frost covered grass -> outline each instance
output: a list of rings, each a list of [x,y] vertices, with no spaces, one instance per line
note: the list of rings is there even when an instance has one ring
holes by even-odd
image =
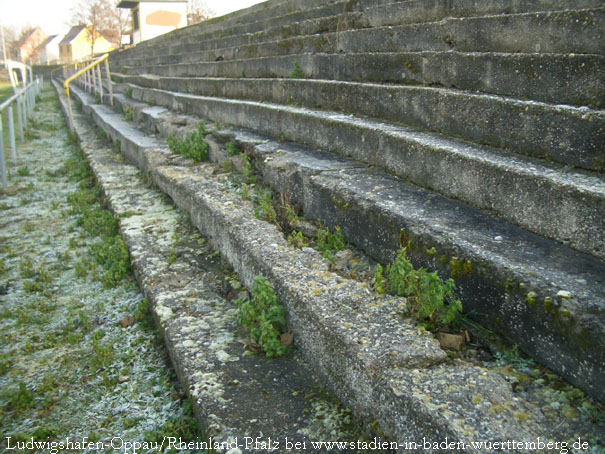
[[[36,109],[26,143],[18,151],[18,166],[10,169],[8,194],[0,196],[0,450],[6,449],[7,437],[14,443],[31,439],[57,441],[87,437],[89,441],[110,441],[114,436],[129,441],[160,441],[167,435],[194,441],[201,437],[189,404],[169,364],[161,338],[155,328],[148,305],[139,290],[130,269],[128,254],[113,217],[102,205],[102,198],[78,149],[69,138],[54,92],[47,87]]]

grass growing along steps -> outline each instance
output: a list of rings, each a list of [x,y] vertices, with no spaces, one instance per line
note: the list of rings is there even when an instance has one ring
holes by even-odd
[[[102,198],[76,145],[70,141],[55,94],[45,88],[29,126],[31,139],[18,151],[18,169],[28,169],[12,173],[9,179],[9,194],[0,197],[0,318],[0,450],[6,449],[8,436],[13,444],[30,439],[56,441],[85,437],[94,442],[104,442],[117,435],[126,441],[157,441],[168,435],[193,440],[200,436],[189,405],[167,361],[167,355],[153,322],[148,304],[136,286],[115,220],[102,204]]]

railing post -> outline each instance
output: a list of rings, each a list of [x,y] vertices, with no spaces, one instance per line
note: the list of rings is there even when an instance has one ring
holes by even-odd
[[[70,132],[74,133],[73,113],[72,115],[71,101],[69,96],[68,94],[66,104],[67,108],[68,118],[68,124]]]
[[[114,106],[113,105],[113,98],[112,83],[110,73],[109,64],[108,59],[105,59],[104,64],[105,64],[106,74],[108,82],[108,87],[110,98],[110,105]]]
[[[94,88],[94,90],[93,94],[96,100],[96,96],[98,92],[97,83],[96,78],[94,72],[94,67],[93,66],[90,70],[93,84]]]
[[[8,119],[9,137],[9,141],[11,149],[11,157],[13,164],[16,164],[16,154],[15,133],[14,129],[13,108],[11,104],[8,108]]]
[[[103,103],[103,85],[101,75],[100,65],[96,65],[95,68],[98,77],[99,85],[99,90],[101,103]]]
[[[27,129],[28,114],[27,101],[25,94],[25,93],[20,94],[22,109],[23,120],[23,124],[24,130]]]
[[[4,153],[4,142],[3,137],[2,118],[0,114],[0,175],[2,186],[3,191],[6,191],[7,187],[7,180],[5,160]]]
[[[17,122],[20,138],[20,142],[24,142],[24,130],[22,108],[20,100],[20,96],[18,96],[16,100],[17,112]]]

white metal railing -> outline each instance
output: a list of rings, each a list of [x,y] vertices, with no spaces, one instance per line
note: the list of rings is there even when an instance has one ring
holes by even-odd
[[[0,104],[0,176],[3,193],[7,188],[7,170],[4,153],[3,112],[7,110],[8,121],[9,145],[11,152],[11,161],[14,166],[17,160],[16,135],[17,130],[19,134],[20,142],[24,142],[24,129],[26,129],[28,119],[33,113],[36,97],[40,92],[43,80],[39,77],[20,87],[14,87],[16,93]],[[17,122],[14,121],[13,110],[13,105],[16,105],[17,117]]]
[[[7,60],[4,62],[8,71],[10,81],[13,88],[16,91],[20,84],[15,73],[17,70],[20,74],[20,81],[23,86],[27,85],[28,81],[28,74],[29,76],[29,81],[33,81],[33,70],[30,66],[18,61]]]
[[[71,82],[75,82],[89,92],[99,96],[100,103],[104,101],[104,97],[103,80],[101,70],[101,64],[104,64],[106,75],[108,82],[108,92],[111,106],[113,103],[113,95],[109,65],[108,58],[110,54],[105,54],[97,58],[66,65],[61,68],[64,80],[64,90],[67,97],[67,110],[69,127],[72,132],[74,130],[69,86]]]

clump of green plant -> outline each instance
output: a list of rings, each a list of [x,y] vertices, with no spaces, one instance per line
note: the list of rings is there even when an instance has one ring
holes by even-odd
[[[327,229],[322,228],[318,230],[316,248],[322,255],[333,264],[334,260],[333,253],[344,250],[346,246],[344,238],[339,227],[335,227],[334,233],[332,233]]]
[[[304,73],[302,69],[297,61],[295,61],[293,65],[293,70],[290,74],[289,77],[293,79],[300,79],[305,77]]]
[[[124,120],[128,121],[132,121],[134,112],[133,111],[133,107],[131,106],[125,106],[123,109],[123,114]]]
[[[300,249],[307,246],[308,244],[307,240],[302,233],[295,230],[293,230],[288,236],[287,240],[289,244],[290,244],[296,248]]]
[[[118,153],[122,152],[121,151],[121,143],[119,139],[116,139],[115,142],[115,148]]]
[[[24,382],[19,382],[19,390],[15,392],[9,397],[7,405],[7,409],[14,411],[20,412],[24,410],[28,409],[32,407],[34,403],[34,394],[32,390],[28,389]]]
[[[198,131],[193,133],[188,137],[182,140],[173,135],[167,136],[167,143],[171,151],[184,157],[192,159],[196,161],[208,161],[209,144],[204,140],[205,134],[205,126],[202,121],[199,126]]]
[[[435,272],[428,272],[425,268],[415,269],[407,256],[406,248],[401,248],[398,253],[394,263],[387,268],[388,280],[387,288],[389,293],[398,296],[407,297],[410,305],[410,312],[417,316],[422,326],[432,331],[438,331],[458,321],[462,310],[462,303],[454,297],[455,283],[451,278],[443,282]]]
[[[31,175],[29,168],[26,166],[22,167],[21,167],[17,170],[17,174],[22,177],[29,176]]]
[[[117,219],[107,210],[101,207],[99,202],[102,197],[102,192],[98,187],[93,185],[90,169],[86,168],[86,172],[81,175],[80,189],[74,193],[68,196],[67,200],[71,207],[70,213],[78,215],[76,224],[97,240],[89,247],[89,252],[94,262],[102,267],[103,273],[101,273],[100,279],[104,286],[108,288],[114,287],[127,276],[130,270],[130,262],[127,248],[119,232],[119,224]],[[88,267],[81,266],[76,269],[77,275],[84,277],[88,272]],[[94,272],[94,267],[90,267]]]
[[[240,154],[241,152],[233,142],[229,142],[225,145],[227,152],[227,154],[230,156],[235,156]]]
[[[516,344],[512,348],[496,352],[494,355],[495,364],[498,366],[510,366],[524,373],[529,375],[532,369],[536,364],[531,358],[523,357]]]
[[[245,184],[256,184],[256,178],[254,175],[254,170],[250,160],[247,155],[243,154],[241,158],[242,162],[242,171],[244,178]]]
[[[376,267],[372,283],[373,283],[373,287],[375,292],[383,296],[386,292],[386,281],[383,272],[383,268],[379,263]]]
[[[133,88],[129,87],[125,90],[125,96],[129,98],[132,98],[132,89]]]
[[[92,254],[96,262],[103,267],[105,271],[101,276],[101,281],[106,288],[113,288],[122,280],[127,276],[131,269],[128,250],[123,238],[118,233],[114,235],[105,237],[102,241],[92,244],[91,249]]]
[[[243,200],[251,200],[250,192],[250,188],[248,184],[244,183],[241,187],[241,191],[240,194]]]
[[[256,218],[263,219],[274,224],[277,220],[277,214],[274,207],[272,194],[269,189],[264,189],[260,188],[257,192],[257,203],[258,205],[255,211]]]
[[[255,280],[252,289],[252,299],[248,301],[237,300],[236,303],[239,309],[238,320],[244,327],[251,337],[263,350],[267,357],[274,357],[281,356],[287,353],[288,349],[281,340],[281,334],[285,331],[286,325],[286,312],[284,307],[280,303],[270,283],[264,278],[259,276]]]

